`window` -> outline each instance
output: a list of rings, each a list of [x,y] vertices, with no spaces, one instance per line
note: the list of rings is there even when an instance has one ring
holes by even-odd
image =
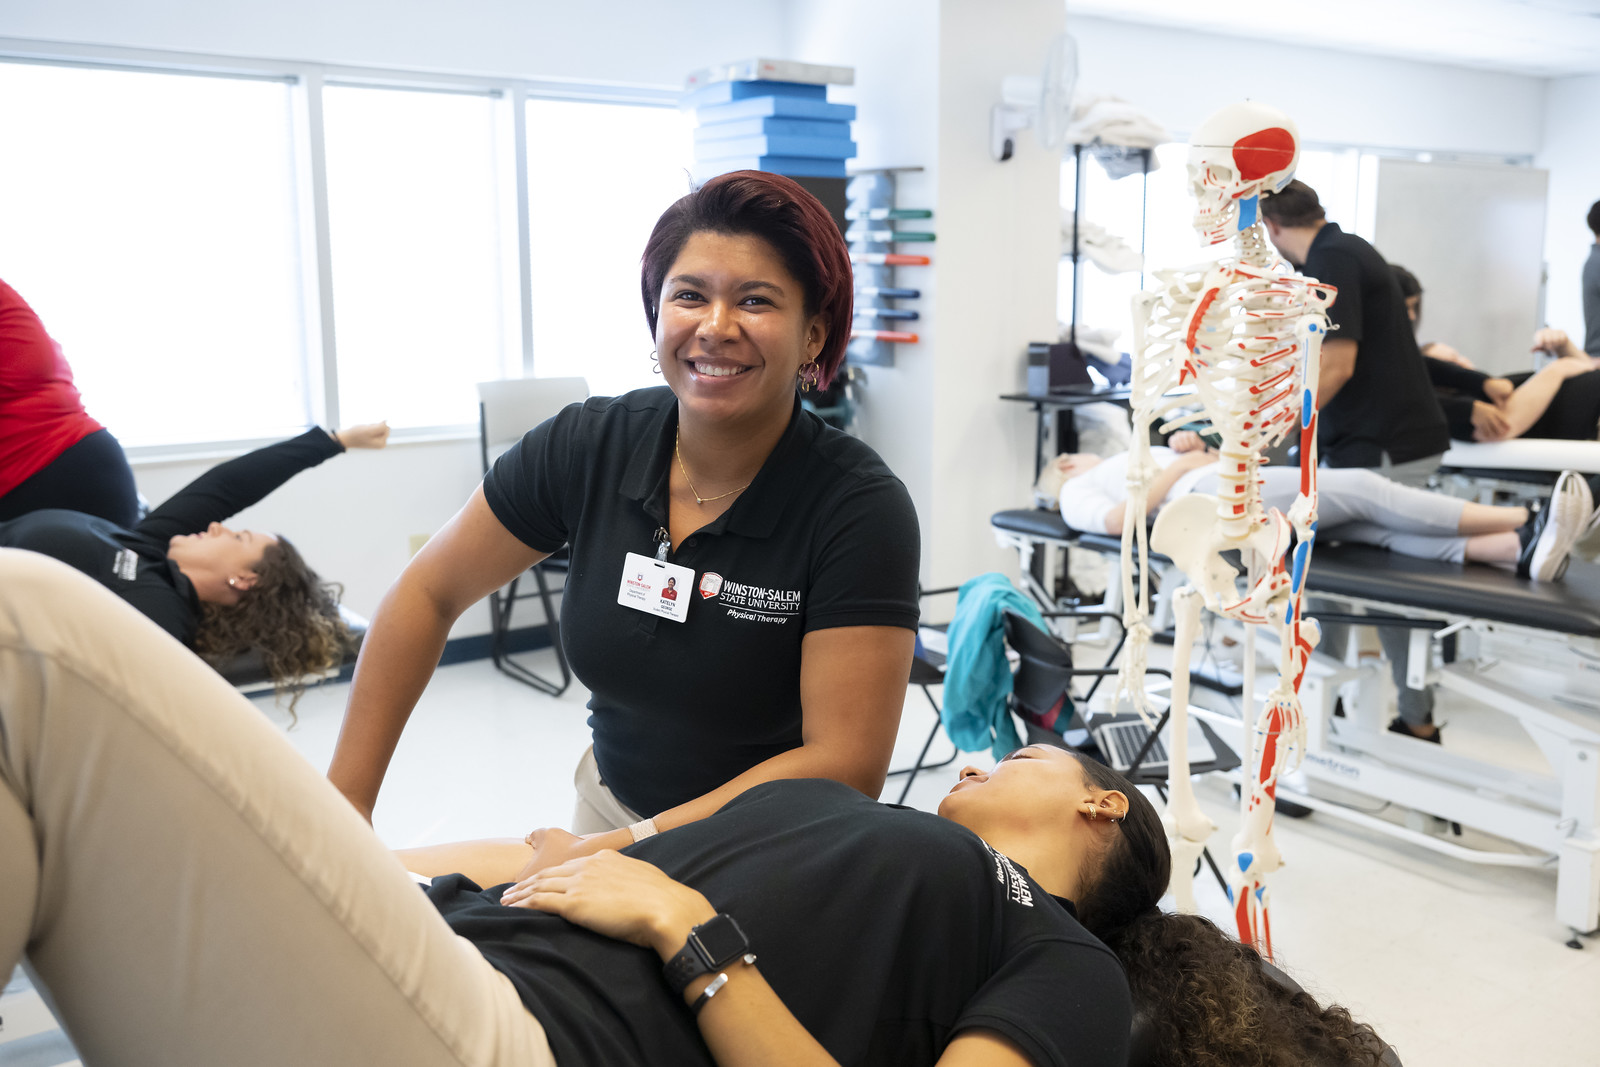
[[[532,99],[527,102],[528,175],[534,372],[541,377],[584,376],[593,395],[611,395],[661,382],[650,359],[652,344],[643,312],[639,282],[640,257],[655,221],[668,205],[688,192],[693,139],[688,119],[674,108]]]
[[[310,419],[297,214],[292,87],[285,81],[2,62],[0,66],[0,137],[8,160],[0,170],[0,275],[29,301],[66,353],[89,411],[129,446],[287,435]]]
[[[347,424],[387,419],[393,427],[456,425],[477,422],[476,382],[504,377],[520,369],[520,336],[514,296],[516,220],[499,202],[505,153],[500,142],[500,100],[487,94],[328,86],[323,95],[340,421]]]

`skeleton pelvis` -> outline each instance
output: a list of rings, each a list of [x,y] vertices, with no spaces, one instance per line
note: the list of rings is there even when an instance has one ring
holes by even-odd
[[[1250,566],[1253,553],[1264,577],[1286,546],[1285,520],[1274,510],[1269,513],[1269,521],[1257,527],[1245,538],[1227,537],[1218,521],[1218,499],[1215,495],[1191,493],[1163,505],[1151,530],[1150,548],[1168,557],[1205,596],[1207,607],[1218,612],[1241,603],[1236,582],[1238,571],[1221,553],[1238,549],[1243,565]],[[1260,584],[1245,597],[1249,600],[1264,599],[1269,590]],[[1265,605],[1250,604],[1255,612]]]

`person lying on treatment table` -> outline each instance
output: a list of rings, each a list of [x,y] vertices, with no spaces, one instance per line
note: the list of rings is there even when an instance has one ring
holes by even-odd
[[[1471,561],[1514,566],[1519,575],[1542,581],[1558,580],[1564,571],[1572,548],[1595,514],[1590,485],[1574,472],[1564,472],[1546,507],[1533,517],[1528,508],[1489,506],[1395,483],[1370,470],[1358,468],[1318,468],[1318,540],[1351,541],[1377,545],[1405,555],[1455,562]],[[1127,452],[1107,458],[1085,454],[1067,454],[1056,458],[1054,468],[1064,479],[1059,494],[1061,514],[1069,526],[1082,532],[1121,534],[1127,497],[1126,478]],[[1182,431],[1172,436],[1168,446],[1151,449],[1161,470],[1150,487],[1151,515],[1165,501],[1186,493],[1215,493],[1217,457],[1195,431]],[[1269,467],[1261,469],[1263,504],[1286,512],[1299,492],[1299,468]]]

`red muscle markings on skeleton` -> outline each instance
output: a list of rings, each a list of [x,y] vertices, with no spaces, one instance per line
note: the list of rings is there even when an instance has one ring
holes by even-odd
[[[1234,240],[1233,252],[1219,261],[1155,273],[1157,287],[1134,298],[1134,433],[1128,472],[1129,500],[1123,535],[1122,593],[1129,641],[1116,693],[1149,716],[1145,679],[1150,598],[1147,558],[1151,545],[1171,558],[1188,581],[1171,596],[1176,626],[1171,701],[1169,802],[1165,819],[1173,850],[1173,888],[1180,910],[1195,910],[1191,875],[1214,825],[1197,804],[1190,779],[1187,740],[1189,661],[1202,609],[1245,624],[1246,706],[1254,700],[1256,626],[1270,626],[1279,648],[1276,682],[1253,721],[1247,716],[1245,766],[1252,771],[1242,798],[1242,828],[1234,840],[1230,882],[1242,938],[1270,956],[1267,877],[1283,863],[1271,834],[1272,801],[1279,775],[1296,765],[1304,749],[1304,727],[1297,693],[1319,631],[1301,612],[1303,585],[1316,523],[1315,410],[1320,351],[1335,290],[1291,271],[1271,250],[1257,221],[1260,195],[1286,186],[1299,158],[1293,120],[1269,107],[1247,102],[1226,107],[1206,120],[1191,139],[1190,190],[1196,201],[1195,229],[1209,245]],[[1221,438],[1217,495],[1187,494],[1162,505],[1153,528],[1146,530],[1149,484],[1157,469],[1148,443],[1152,426],[1167,432],[1195,417],[1178,411],[1196,404]],[[1262,504],[1258,483],[1263,454],[1298,423],[1301,427],[1301,492],[1287,516]],[[1224,553],[1237,553],[1248,571],[1242,583]],[[1299,541],[1293,566],[1287,562],[1291,530]],[[1170,395],[1176,386],[1193,384],[1193,393]]]

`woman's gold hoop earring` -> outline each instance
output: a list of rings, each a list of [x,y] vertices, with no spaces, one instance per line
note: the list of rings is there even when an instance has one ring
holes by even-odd
[[[662,373],[657,349],[652,349],[650,356],[651,361],[653,365],[651,372],[658,375]]]
[[[801,365],[798,374],[799,390],[803,393],[809,392],[814,387],[818,387],[820,382],[820,368],[814,358]]]

